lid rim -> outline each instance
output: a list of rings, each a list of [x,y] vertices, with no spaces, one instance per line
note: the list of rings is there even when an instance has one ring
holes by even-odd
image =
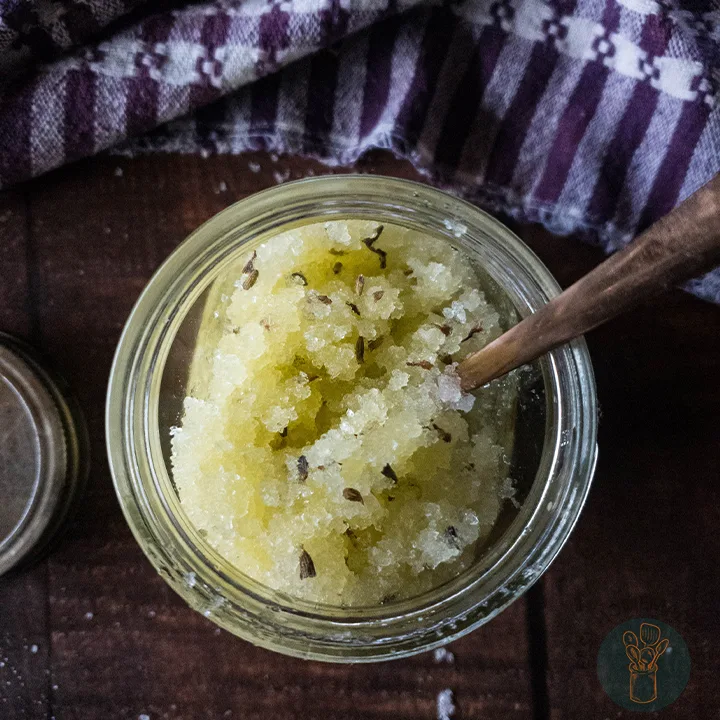
[[[0,372],[25,404],[35,436],[37,454],[33,478],[27,478],[34,486],[18,520],[6,537],[0,539],[0,577],[21,567],[39,560],[64,528],[86,483],[88,472],[89,444],[85,422],[79,407],[62,379],[46,369],[33,349],[21,340],[0,331]]]

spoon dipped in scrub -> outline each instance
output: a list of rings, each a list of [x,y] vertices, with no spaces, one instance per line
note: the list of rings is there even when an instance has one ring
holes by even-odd
[[[659,293],[710,270],[720,263],[720,174],[666,216],[653,225],[623,250],[613,255],[535,313],[527,317],[481,350],[468,356],[456,367],[462,389],[468,391],[476,389],[598,326]]]

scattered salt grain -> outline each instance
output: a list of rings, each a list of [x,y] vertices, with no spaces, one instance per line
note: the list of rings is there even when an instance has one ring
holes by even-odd
[[[219,194],[227,192],[227,184],[223,181],[222,180],[214,191],[215,194]]]
[[[144,713],[143,713],[138,716],[138,720],[150,720],[150,716]]]
[[[35,644],[33,644],[30,648],[30,652],[33,654],[37,654],[38,650],[38,646]]]
[[[251,172],[255,173],[259,173],[261,169],[261,165],[258,163],[252,161],[248,163],[248,167]]]
[[[95,615],[91,612],[86,612],[84,616],[84,619],[88,621],[92,620],[94,616]]]
[[[273,163],[274,163],[278,162],[279,158],[278,154],[274,153],[273,152],[270,156],[271,159]]]
[[[122,168],[120,167],[116,167],[114,171],[114,176],[117,177],[123,177],[123,175],[124,173]]]
[[[457,238],[462,237],[467,231],[467,226],[455,220],[449,219],[445,219],[443,222],[444,226]]]
[[[438,392],[438,397],[441,402],[452,409],[464,412],[468,412],[472,409],[475,399],[471,394],[461,391],[460,378],[454,371],[454,367],[448,367],[443,375],[441,375],[437,378]]]
[[[455,659],[454,654],[443,647],[434,650],[433,655],[434,661],[438,664],[446,663],[447,664],[453,664]]]
[[[156,617],[156,613],[154,610],[150,610],[148,613],[148,617],[152,619]]]
[[[456,709],[454,702],[454,697],[452,689],[443,689],[437,696],[437,701],[436,705],[437,709],[437,720],[450,720],[454,717]]]
[[[291,170],[287,169],[282,172],[276,171],[273,172],[273,177],[276,184],[281,184],[287,181],[290,177],[290,171]]]
[[[455,300],[454,300],[449,307],[443,308],[443,315],[447,320],[451,320],[455,319],[461,323],[465,323],[467,319],[465,308],[463,304]]]
[[[200,150],[200,155],[203,159],[207,159],[210,157],[211,153],[208,149],[204,148]]]

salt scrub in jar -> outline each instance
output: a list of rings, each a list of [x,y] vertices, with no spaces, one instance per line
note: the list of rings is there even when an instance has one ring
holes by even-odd
[[[400,227],[358,220],[310,224],[275,236],[254,250],[215,283],[200,330],[181,425],[172,431],[172,470],[182,507],[210,544],[235,567],[265,585],[303,599],[332,605],[367,606],[420,594],[456,576],[471,565],[497,519],[509,486],[507,458],[511,451],[516,391],[513,375],[471,395],[461,394],[454,364],[500,335],[499,313],[485,297],[478,272],[468,256],[443,240]]]

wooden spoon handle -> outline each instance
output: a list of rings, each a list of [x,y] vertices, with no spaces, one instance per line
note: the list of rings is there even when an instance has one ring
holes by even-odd
[[[469,356],[459,364],[457,371],[464,390],[472,390],[538,357],[573,338],[577,337],[658,293],[711,269],[720,263],[720,174],[666,216],[653,225],[628,246],[605,261],[535,313],[529,316],[481,350]]]

